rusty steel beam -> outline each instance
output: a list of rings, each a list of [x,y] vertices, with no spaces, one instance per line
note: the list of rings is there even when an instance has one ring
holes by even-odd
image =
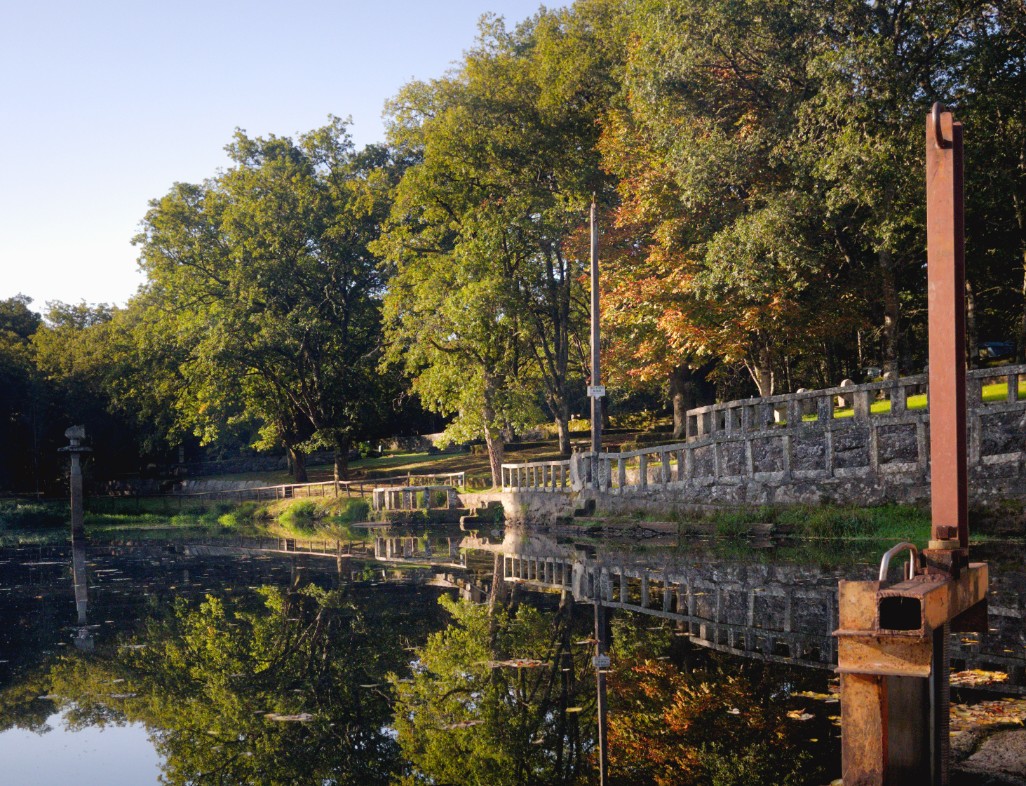
[[[986,630],[987,565],[968,563],[967,463],[965,365],[965,280],[962,127],[937,103],[926,122],[927,208],[932,531],[929,547],[921,552],[924,571],[911,570],[906,581],[886,584],[890,557],[903,550],[917,551],[911,544],[900,544],[883,555],[879,581],[839,582],[838,670],[841,676],[842,776],[845,786],[892,786],[912,784],[947,786],[949,756],[949,682],[947,646],[951,630]]]
[[[962,124],[953,121],[952,113],[936,103],[926,122],[927,241],[929,332],[929,390],[932,540],[931,547],[968,549],[968,532],[965,364],[965,288],[963,150]]]

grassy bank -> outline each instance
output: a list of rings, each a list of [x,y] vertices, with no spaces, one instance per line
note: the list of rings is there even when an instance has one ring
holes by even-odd
[[[737,509],[715,513],[709,518],[717,535],[730,537],[745,536],[756,530],[765,530],[768,526],[775,534],[785,534],[806,539],[854,539],[926,541],[929,537],[931,524],[929,510],[909,505],[885,505],[874,507],[834,506],[758,507]]]
[[[281,500],[270,502],[199,501],[169,498],[93,498],[86,501],[85,527],[91,538],[117,537],[119,532],[165,534],[169,531],[207,536],[222,534],[253,534],[307,538],[334,538],[352,541],[365,539],[365,534],[352,531],[352,523],[367,520],[370,504],[364,499],[335,498]],[[0,544],[60,540],[68,537],[69,515],[67,502],[57,501],[1,500],[0,505]]]

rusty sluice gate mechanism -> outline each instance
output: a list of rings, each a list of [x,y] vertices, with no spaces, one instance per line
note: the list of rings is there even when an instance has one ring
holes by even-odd
[[[920,554],[913,544],[901,543],[884,554],[878,581],[840,581],[839,588],[838,668],[841,677],[842,775],[845,786],[888,786],[892,784],[944,786],[948,783],[949,741],[948,637],[951,632],[987,632],[987,564],[969,562],[966,437],[963,156],[962,126],[938,103],[926,120],[926,160],[928,260],[930,452],[932,533],[928,547]],[[890,559],[908,550],[909,568],[899,580],[891,582]]]

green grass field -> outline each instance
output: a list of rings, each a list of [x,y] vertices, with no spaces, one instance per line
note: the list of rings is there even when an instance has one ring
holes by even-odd
[[[982,400],[986,403],[995,403],[1007,400],[1008,388],[1007,383],[996,383],[982,387]],[[923,410],[927,408],[927,394],[919,394],[907,397],[906,406],[908,411]],[[889,414],[891,410],[891,402],[885,398],[871,402],[871,414]],[[853,417],[854,413],[853,408],[835,408],[834,413],[835,418]],[[1021,400],[1026,398],[1026,381],[1020,381],[1018,385],[1017,398]],[[818,418],[814,415],[807,415],[802,418],[807,421],[814,421]]]

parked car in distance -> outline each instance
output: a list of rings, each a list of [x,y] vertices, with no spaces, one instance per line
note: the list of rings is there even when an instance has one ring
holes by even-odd
[[[988,363],[1009,360],[1013,359],[1015,354],[1015,347],[1014,343],[1006,341],[986,341],[978,343],[978,356],[980,360]]]

